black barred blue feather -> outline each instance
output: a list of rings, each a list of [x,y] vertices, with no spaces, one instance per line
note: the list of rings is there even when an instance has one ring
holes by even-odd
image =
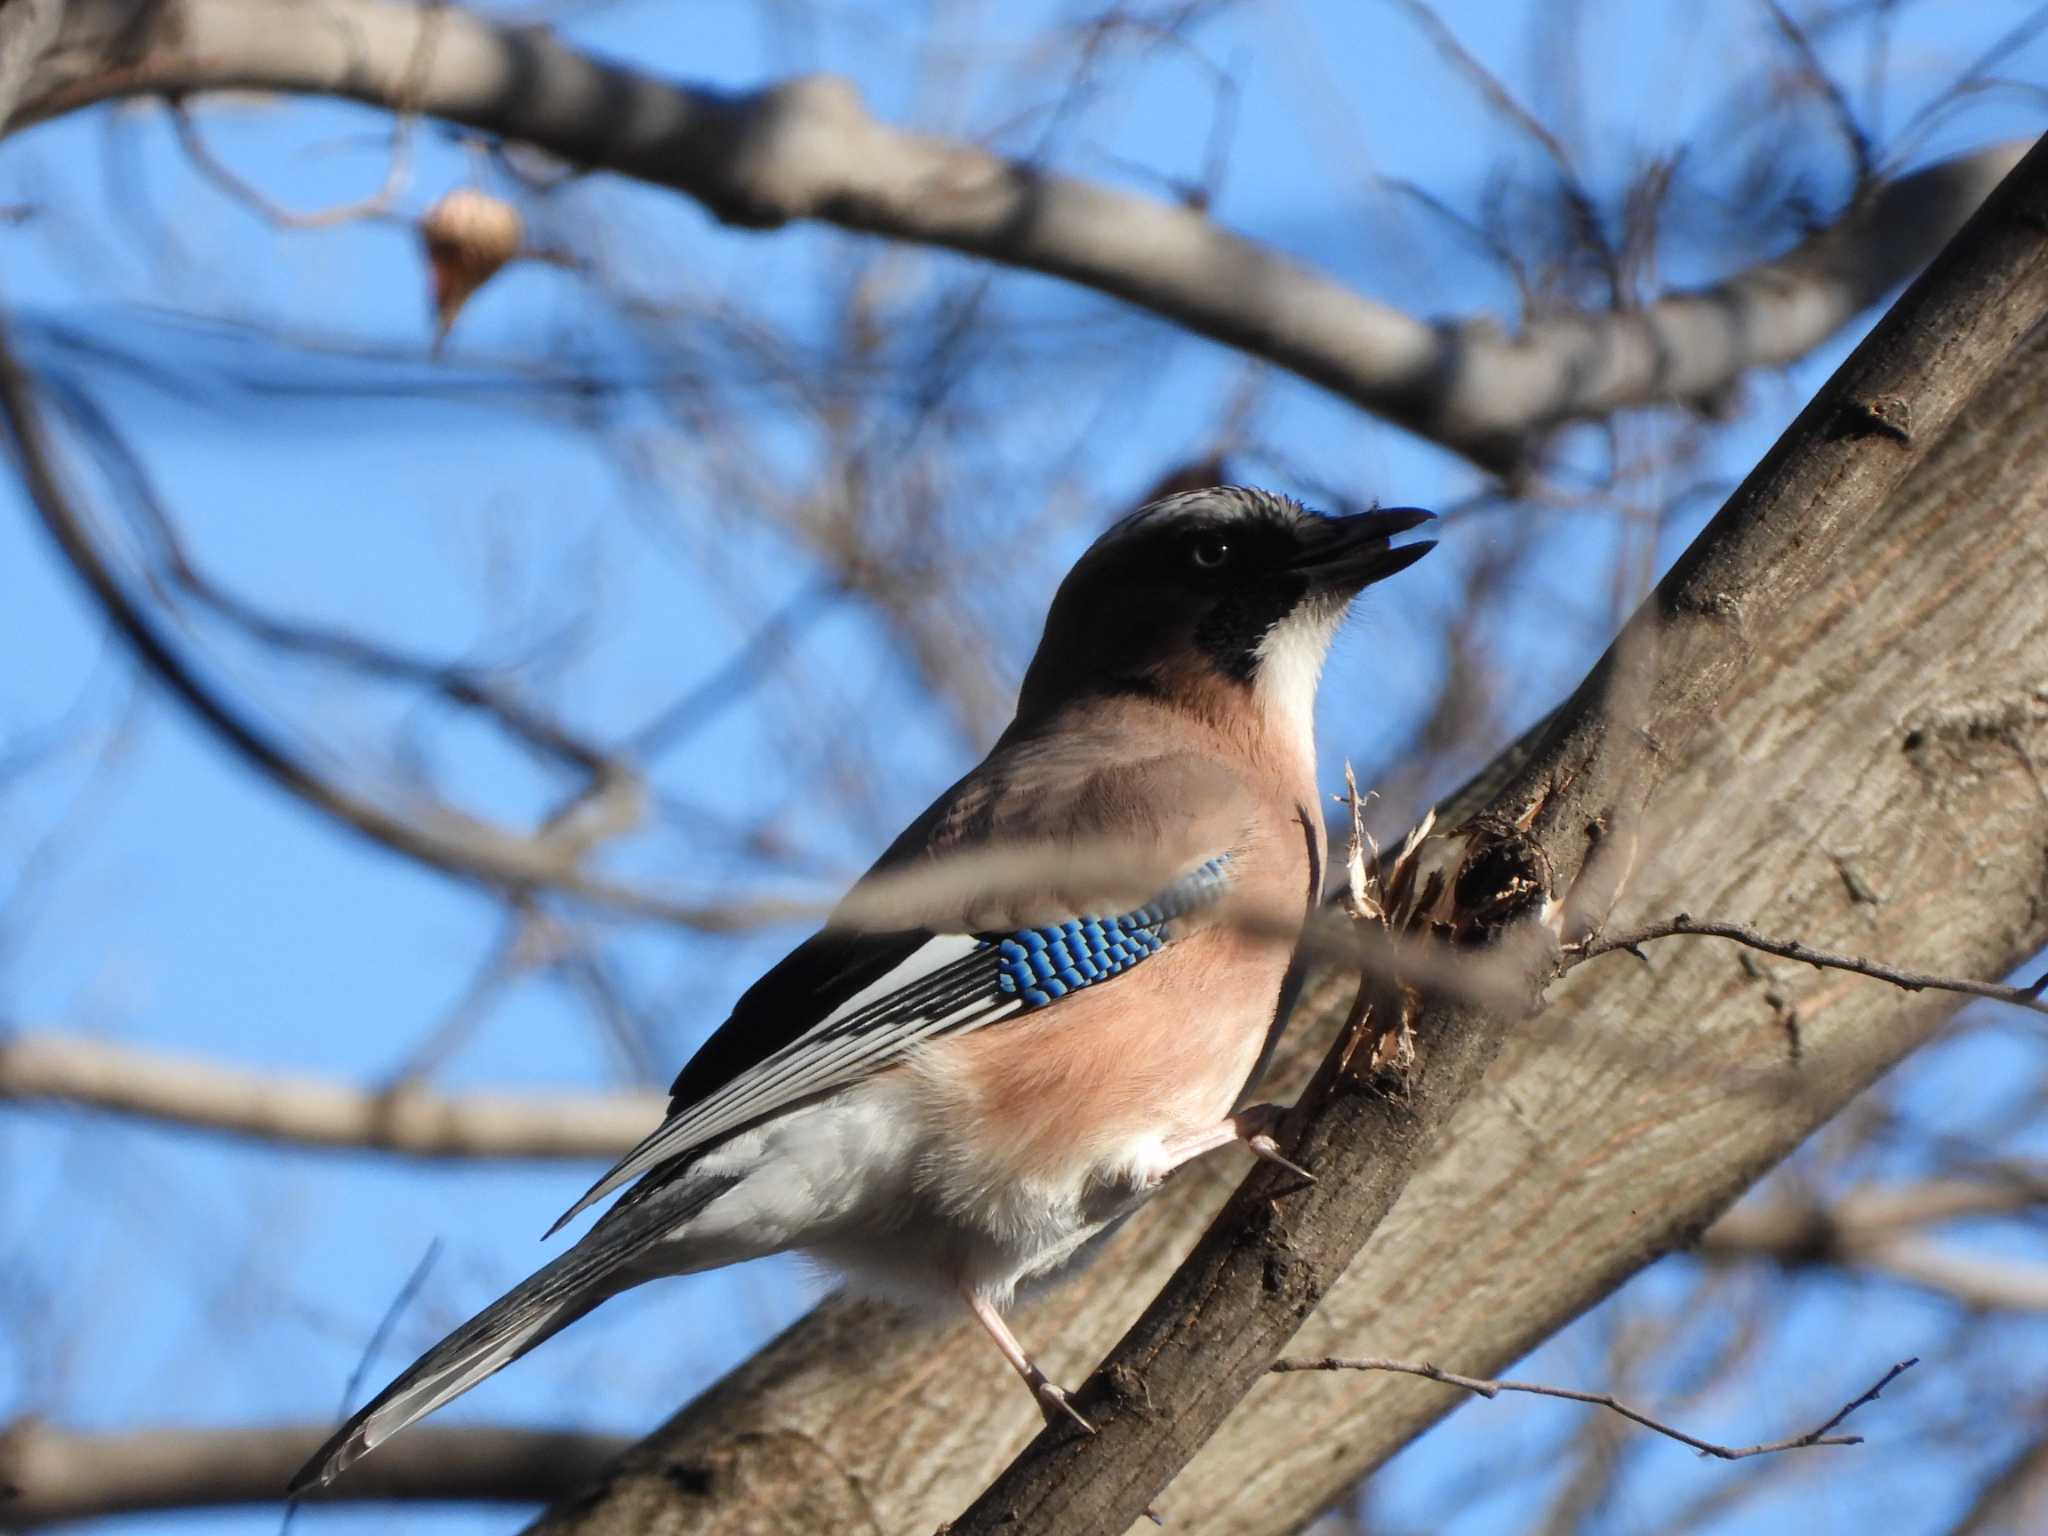
[[[629,1181],[706,1147],[780,1109],[873,1073],[927,1040],[980,1028],[1051,1005],[1058,999],[1121,974],[1157,953],[1173,939],[1175,922],[1216,903],[1228,884],[1228,854],[1211,857],[1137,910],[991,934],[821,934],[800,948],[745,995],[728,1020],[677,1078],[669,1117],[559,1218],[550,1233]],[[765,1008],[820,1004],[825,995],[835,999],[824,1016],[775,1047],[738,1062],[743,1044],[765,1044],[755,1018]],[[720,1074],[705,1091],[695,1093],[693,1080]]]
[[[1029,1007],[1042,1007],[1068,993],[1115,975],[1155,953],[1170,939],[1172,920],[1214,902],[1227,882],[1227,855],[1214,858],[1177,882],[1148,905],[1118,917],[1073,919],[1058,925],[1021,930],[1008,936],[983,936],[982,945],[994,947],[999,957],[997,987],[1002,994],[1019,996]]]

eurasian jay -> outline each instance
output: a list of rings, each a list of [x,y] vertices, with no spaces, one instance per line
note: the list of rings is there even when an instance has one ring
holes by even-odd
[[[1183,1162],[1236,1140],[1278,1160],[1267,1110],[1243,1109],[1285,1017],[1292,932],[1320,898],[1325,848],[1313,736],[1313,704],[1326,649],[1355,594],[1417,561],[1433,545],[1389,543],[1431,515],[1397,508],[1327,518],[1269,491],[1220,486],[1167,497],[1121,520],[1095,542],[1059,587],[1011,722],[987,757],[899,835],[825,926],[752,986],[675,1080],[668,1117],[555,1224],[632,1184],[579,1242],[435,1346],[349,1421],[298,1473],[293,1491],[326,1484],[358,1458],[629,1286],[798,1249],[887,1294],[962,1299],[1052,1420],[1084,1421],[1023,1350],[1001,1317],[1012,1297],[1074,1270]]]

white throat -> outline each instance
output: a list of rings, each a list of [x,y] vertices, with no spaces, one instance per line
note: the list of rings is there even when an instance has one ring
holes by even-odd
[[[1254,694],[1267,719],[1312,758],[1314,751],[1314,709],[1320,675],[1329,649],[1348,605],[1342,602],[1309,600],[1268,629],[1255,651]]]

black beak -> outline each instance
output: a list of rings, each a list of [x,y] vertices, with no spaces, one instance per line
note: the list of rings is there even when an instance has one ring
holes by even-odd
[[[1320,518],[1299,527],[1303,548],[1294,568],[1306,575],[1316,590],[1352,594],[1405,570],[1436,546],[1433,540],[1395,548],[1389,543],[1392,538],[1434,520],[1434,514],[1416,507],[1377,508],[1344,516]]]

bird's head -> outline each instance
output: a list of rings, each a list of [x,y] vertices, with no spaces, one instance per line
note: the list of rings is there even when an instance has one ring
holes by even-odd
[[[1391,538],[1431,520],[1432,514],[1414,508],[1380,508],[1343,516],[1322,516],[1275,492],[1226,485],[1174,495],[1140,509],[1104,532],[1061,583],[1019,698],[1019,721],[1045,717],[1079,697],[1107,693],[1141,694],[1202,710],[1258,708],[1286,729],[1309,732],[1316,684],[1325,655],[1350,602],[1365,587],[1403,570],[1435,546],[1427,541],[1393,548]]]

